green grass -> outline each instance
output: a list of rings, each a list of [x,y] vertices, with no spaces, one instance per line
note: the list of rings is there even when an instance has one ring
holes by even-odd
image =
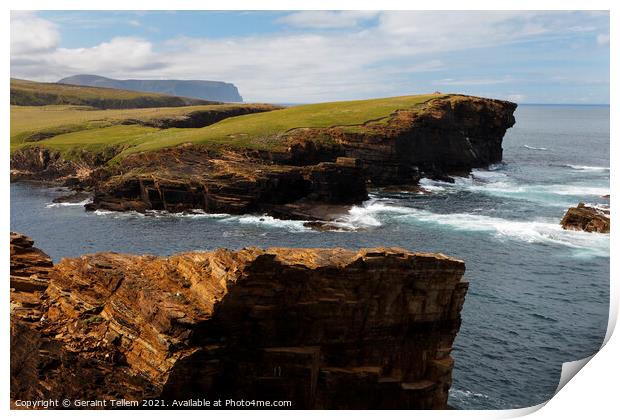
[[[139,108],[181,106],[204,104],[212,104],[215,102],[196,99],[184,98],[162,94],[130,91],[117,89],[69,85],[54,83],[45,83],[16,79],[10,79],[11,104],[24,106],[65,105],[85,105],[104,109]]]
[[[123,145],[124,149],[117,160],[129,154],[160,149],[187,143],[201,144],[213,148],[246,148],[275,151],[282,150],[287,146],[282,141],[283,135],[296,128],[321,128],[337,126],[354,128],[370,121],[379,121],[387,119],[396,110],[420,106],[428,101],[445,95],[433,94],[354,101],[323,103],[299,106],[267,112],[228,118],[215,124],[201,128],[173,128],[163,130],[136,125],[117,125],[97,127],[58,135],[37,142],[36,144],[58,150],[69,155],[76,149],[99,151],[106,147]],[[60,123],[56,127],[73,123],[72,118],[80,119],[79,124],[91,124],[102,119],[131,118],[126,110],[121,113],[122,117],[114,111],[87,111],[79,109],[66,109],[53,117],[45,116],[38,120],[33,116],[33,123],[39,130],[50,129],[50,125]],[[30,120],[30,113],[35,111],[28,109],[15,109],[15,127],[13,127],[14,114],[11,110],[13,148],[22,147],[28,143],[20,142],[19,134],[25,129],[33,130],[25,120]],[[160,111],[164,113],[175,112],[173,108]],[[140,118],[152,117],[152,114],[146,113]]]
[[[26,143],[63,134],[98,128],[102,128],[120,124],[124,121],[131,120],[147,121],[165,117],[172,117],[186,115],[195,111],[226,110],[242,106],[251,106],[247,104],[223,104],[221,105],[203,105],[183,107],[144,108],[119,110],[115,109],[107,110],[102,110],[84,106],[62,105],[40,106],[11,106],[11,119],[10,132],[12,149]],[[263,106],[257,103],[258,107]]]

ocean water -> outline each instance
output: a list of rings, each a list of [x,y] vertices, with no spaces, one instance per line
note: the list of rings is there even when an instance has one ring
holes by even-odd
[[[504,163],[473,171],[469,178],[457,178],[454,185],[425,179],[422,183],[430,194],[373,191],[370,200],[352,209],[339,223],[357,231],[318,232],[305,228],[300,221],[283,221],[260,215],[239,216],[198,214],[181,215],[96,212],[87,214],[80,205],[51,204],[54,198],[67,192],[20,183],[11,184],[11,229],[28,234],[57,262],[63,257],[105,251],[166,255],[189,250],[209,250],[220,247],[236,249],[246,246],[345,247],[401,246],[412,250],[439,252],[465,260],[470,288],[464,305],[462,327],[454,345],[454,378],[449,404],[462,409],[497,409],[527,407],[549,399],[558,385],[562,363],[586,357],[598,350],[606,332],[609,303],[609,235],[564,231],[558,224],[567,208],[581,201],[605,206],[610,201],[601,196],[609,193],[609,107],[590,106],[520,106],[516,113],[517,124],[504,137]]]

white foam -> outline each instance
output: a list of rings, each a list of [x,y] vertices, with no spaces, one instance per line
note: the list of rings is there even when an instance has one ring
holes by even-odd
[[[461,191],[470,191],[490,195],[521,199],[552,206],[564,207],[574,201],[574,197],[595,196],[600,197],[609,194],[609,188],[590,185],[566,184],[519,184],[507,174],[502,171],[474,169],[469,177],[453,177],[455,182],[451,183],[424,178],[419,182],[423,188],[434,192],[455,193]],[[568,197],[562,201],[559,196]]]
[[[536,147],[530,146],[526,144],[522,146],[530,150],[544,151],[548,150],[547,148],[543,147]]]
[[[402,214],[408,214],[411,210],[410,208],[401,206],[392,205],[388,202],[384,200],[380,200],[375,198],[371,198],[360,206],[354,206],[350,209],[348,214],[336,220],[336,223],[350,229],[356,229],[372,227],[378,227],[382,225],[381,221],[379,219],[379,214],[391,213]]]
[[[145,213],[141,213],[136,211],[130,211],[122,212],[105,210],[97,209],[92,213],[99,216],[110,216],[114,218],[125,218],[146,217]]]
[[[443,184],[447,184],[449,183],[438,181],[437,181],[427,178],[424,178],[420,179],[419,184],[424,190],[431,192],[445,191],[445,186],[441,185]]]
[[[92,203],[92,199],[88,199],[78,202],[65,202],[51,203],[46,205],[46,208],[55,208],[73,206],[83,206],[87,204]]]
[[[313,231],[312,229],[303,225],[308,222],[304,220],[287,220],[279,219],[266,215],[244,215],[242,216],[232,216],[222,220],[222,222],[236,222],[242,224],[248,224],[274,228],[286,229],[293,232]]]
[[[574,170],[589,172],[606,172],[610,171],[610,168],[608,167],[589,166],[583,165],[572,165],[569,164],[565,165],[560,165]]]
[[[609,256],[609,235],[602,234],[565,230],[560,226],[559,221],[539,220],[522,221],[504,219],[477,214],[459,213],[439,214],[417,209],[410,209],[410,213],[397,217],[418,222],[432,223],[448,227],[454,230],[488,232],[500,238],[523,241],[529,243],[548,243],[566,246],[571,248],[588,250],[597,255]]]
[[[146,216],[157,217],[166,218],[164,217],[185,218],[213,218],[217,219],[222,218],[229,217],[232,215],[225,213],[208,213],[201,209],[195,209],[195,210],[183,212],[177,212],[177,213],[158,210],[146,210],[145,214]]]

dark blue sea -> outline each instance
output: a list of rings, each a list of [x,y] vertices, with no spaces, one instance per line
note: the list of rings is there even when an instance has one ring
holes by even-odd
[[[264,216],[126,214],[104,212],[86,213],[81,206],[52,204],[52,199],[67,192],[18,183],[11,184],[11,229],[30,235],[54,260],[99,251],[111,251],[167,255],[183,251],[251,246],[346,247],[401,246],[412,250],[439,252],[465,260],[470,287],[464,307],[462,327],[454,345],[455,371],[449,404],[462,409],[500,409],[532,406],[550,398],[557,386],[563,362],[584,358],[598,351],[606,331],[609,303],[609,235],[561,230],[559,222],[567,208],[581,201],[604,206],[610,201],[602,196],[609,194],[609,106],[547,106],[522,105],[516,111],[516,125],[508,131],[504,141],[504,162],[487,169],[475,170],[469,178],[457,178],[453,185],[424,179],[422,183],[431,194],[374,191],[369,201],[355,208],[341,222],[344,227],[356,227],[358,231],[318,232],[305,228],[302,222],[278,220]]]

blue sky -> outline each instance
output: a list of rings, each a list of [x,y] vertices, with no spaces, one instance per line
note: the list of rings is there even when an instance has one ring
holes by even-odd
[[[522,103],[609,103],[609,14],[605,12],[462,11],[448,12],[297,11],[279,12],[160,11],[155,12],[103,11],[43,11],[39,12],[13,12],[11,16],[11,76],[50,82],[73,74],[86,73],[118,78],[166,78],[220,80],[235,83],[246,101],[285,102],[307,102],[356,99],[437,91],[454,92],[509,99]]]

